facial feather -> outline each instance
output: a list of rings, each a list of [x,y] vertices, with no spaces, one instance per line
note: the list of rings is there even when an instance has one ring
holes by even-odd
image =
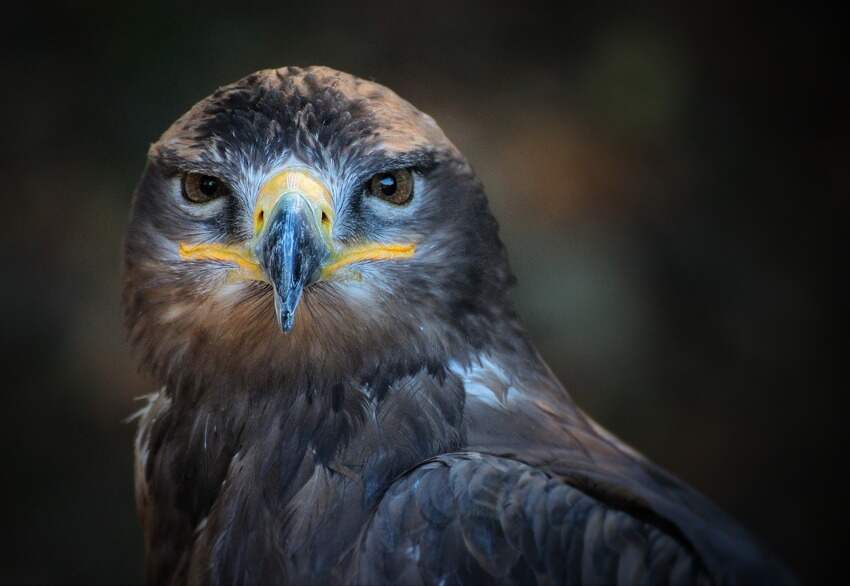
[[[164,383],[201,385],[210,380],[259,385],[286,380],[289,388],[307,380],[311,386],[330,387],[342,376],[371,377],[376,364],[444,363],[448,356],[493,338],[492,323],[515,323],[507,294],[513,279],[480,183],[459,151],[447,140],[434,121],[382,86],[325,68],[264,70],[214,92],[184,115],[150,148],[148,166],[136,192],[126,246],[125,309],[131,338],[147,364]],[[292,163],[308,167],[330,187],[336,217],[333,237],[342,244],[404,238],[418,242],[418,251],[410,261],[363,262],[342,272],[339,279],[316,283],[305,291],[294,331],[283,335],[275,325],[271,286],[262,282],[228,282],[226,262],[185,262],[176,252],[180,240],[238,243],[249,237],[251,215],[260,185],[274,170]],[[364,196],[363,183],[374,173],[403,166],[416,169],[414,199],[398,210]],[[207,173],[226,180],[232,191],[227,203],[199,211],[180,198],[180,176],[187,172]]]

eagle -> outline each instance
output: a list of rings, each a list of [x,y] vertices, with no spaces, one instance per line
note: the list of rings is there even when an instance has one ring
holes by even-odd
[[[146,581],[151,584],[793,584],[789,571],[714,504],[599,426],[577,406],[539,355],[515,312],[510,295],[515,281],[480,179],[433,119],[382,85],[325,67],[262,70],[215,91],[177,120],[149,149],[146,165],[134,194],[126,239],[123,300],[129,337],[141,363],[161,387],[140,411],[135,447],[136,504],[144,533]]]

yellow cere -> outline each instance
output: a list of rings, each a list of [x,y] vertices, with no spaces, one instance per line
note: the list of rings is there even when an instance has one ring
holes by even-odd
[[[330,233],[330,223],[333,216],[332,196],[325,184],[304,170],[298,169],[291,169],[282,171],[268,179],[260,190],[253,216],[255,237],[260,234],[265,224],[265,220],[272,211],[279,200],[286,195],[293,193],[297,193],[315,205],[317,210],[321,211],[323,217],[319,219],[328,237]]]

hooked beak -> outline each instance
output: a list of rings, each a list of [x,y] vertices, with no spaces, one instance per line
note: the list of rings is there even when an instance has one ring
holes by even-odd
[[[241,245],[229,245],[217,243],[179,243],[179,255],[185,260],[226,262],[235,266],[230,275],[231,280],[257,280],[269,282],[274,290],[274,302],[277,320],[282,332],[289,333],[294,326],[296,312],[304,289],[316,281],[328,279],[339,270],[353,263],[369,260],[385,260],[412,257],[416,247],[415,243],[387,244],[375,242],[348,247],[335,245],[332,235],[334,216],[331,194],[327,186],[303,168],[288,168],[269,178],[260,190],[253,214],[254,236],[249,242]]]
[[[305,287],[319,279],[323,265],[331,253],[321,233],[321,227],[317,224],[315,207],[301,194],[296,192],[282,196],[271,211],[255,246],[255,254],[261,268],[274,289],[274,300],[277,319],[282,331],[289,332],[293,328],[295,312]]]

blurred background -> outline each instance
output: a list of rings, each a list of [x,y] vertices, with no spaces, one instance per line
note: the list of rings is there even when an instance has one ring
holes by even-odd
[[[832,242],[848,191],[846,99],[833,89],[842,57],[830,14],[794,10],[646,3],[640,11],[583,3],[561,9],[434,2],[382,2],[343,5],[280,2],[270,9],[239,1],[223,7],[76,3],[3,18],[0,159],[3,228],[0,232],[3,387],[1,442],[3,514],[0,582],[133,583],[142,579],[142,544],[132,497],[132,425],[123,421],[157,384],[137,370],[123,333],[120,304],[121,250],[131,192],[142,170],[148,145],[192,104],[222,85],[263,67],[324,64],[384,83],[434,117],[474,165],[486,186],[519,280],[517,304],[545,358],[586,410],[628,442],[717,501],[783,558],[807,582],[824,581],[839,562],[834,532],[846,487],[839,404],[831,272],[843,272]]]

